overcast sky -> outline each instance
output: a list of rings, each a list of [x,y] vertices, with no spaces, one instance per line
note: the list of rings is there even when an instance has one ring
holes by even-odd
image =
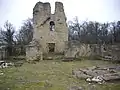
[[[52,12],[54,11],[54,7],[55,1],[59,1],[63,2],[65,10],[65,11],[67,18],[68,21],[71,20],[76,16],[78,16],[79,20],[83,20],[82,21],[87,19],[89,20],[102,22],[115,21],[120,20],[120,0],[0,0],[0,26],[3,26],[4,22],[7,20],[13,24],[18,29],[21,25],[23,21],[24,20],[28,18],[28,17],[32,17],[32,12],[33,8],[36,3],[36,2],[40,1],[45,2],[50,2],[52,7]]]

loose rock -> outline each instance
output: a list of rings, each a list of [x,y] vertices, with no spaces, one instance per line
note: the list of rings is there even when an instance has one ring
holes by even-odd
[[[73,70],[72,73],[74,76],[80,79],[82,78],[86,80],[86,81],[91,83],[92,82],[96,82],[101,84],[102,83],[105,81],[107,81],[120,80],[120,70],[119,72],[120,68],[119,66],[107,66],[95,67],[97,66],[88,68],[84,69],[86,68],[82,69],[82,68],[77,70]]]

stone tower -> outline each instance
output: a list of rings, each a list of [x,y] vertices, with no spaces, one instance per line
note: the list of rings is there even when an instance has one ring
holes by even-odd
[[[59,2],[55,2],[55,10],[54,14],[51,14],[51,8],[50,3],[46,3],[38,2],[33,9],[33,24],[34,28],[33,41],[32,41],[30,46],[35,46],[34,48],[30,49],[31,48],[27,49],[26,55],[27,53],[29,57],[30,56],[30,52],[31,53],[33,57],[34,56],[37,54],[35,53],[40,54],[37,52],[39,52],[38,50],[42,51],[44,53],[52,52],[59,53],[63,53],[65,48],[65,42],[68,41],[68,29],[66,21],[66,18],[64,10],[63,3]],[[37,43],[36,45],[35,43],[36,41]],[[32,54],[33,52],[35,55]],[[34,42],[34,45],[31,44],[33,44]],[[35,48],[36,47],[37,45],[37,48]],[[38,48],[39,46],[39,50]]]

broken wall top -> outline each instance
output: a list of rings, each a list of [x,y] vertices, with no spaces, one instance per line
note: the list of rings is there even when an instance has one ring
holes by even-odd
[[[44,3],[42,2],[37,2],[34,8],[33,9],[33,14],[37,13],[38,12],[45,11],[49,11],[47,12],[51,14],[51,6],[49,2]],[[64,12],[64,7],[62,2],[55,2],[55,13],[58,12]]]

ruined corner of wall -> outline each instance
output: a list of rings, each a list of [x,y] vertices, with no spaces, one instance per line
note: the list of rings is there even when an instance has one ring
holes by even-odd
[[[34,39],[27,47],[26,45],[26,60],[28,61],[41,60],[42,60],[42,52],[40,44],[37,40]]]

